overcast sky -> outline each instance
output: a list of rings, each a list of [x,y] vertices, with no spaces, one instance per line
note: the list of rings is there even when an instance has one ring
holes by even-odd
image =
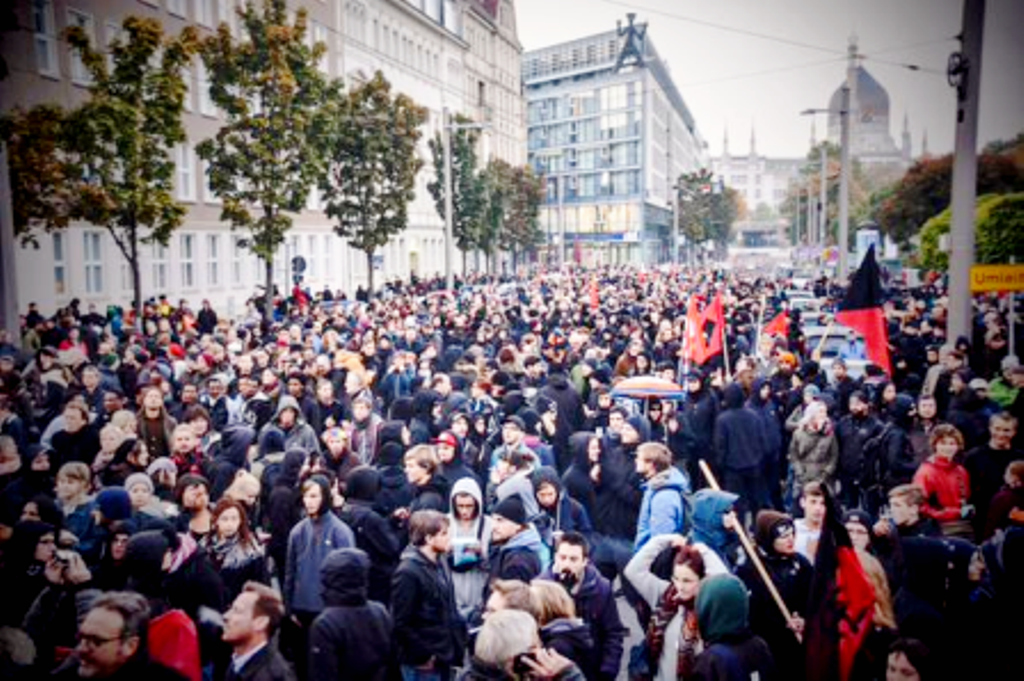
[[[731,153],[747,153],[752,125],[756,126],[758,152],[776,156],[803,156],[808,148],[811,121],[798,113],[808,107],[827,107],[829,97],[844,79],[846,44],[851,33],[857,33],[861,53],[867,56],[864,65],[890,93],[891,132],[899,145],[904,113],[909,115],[915,156],[920,152],[922,132],[927,129],[930,153],[952,151],[955,125],[955,93],[945,80],[947,56],[957,48],[962,12],[961,0],[641,0],[516,0],[519,37],[526,51],[609,30],[631,10],[649,24],[648,35],[669,64],[674,79],[715,155],[721,152],[724,127],[728,126]],[[987,0],[979,138],[981,143],[1014,136],[1024,128],[1024,0]],[[819,139],[826,133],[826,120],[819,116],[817,127]],[[929,70],[913,71],[884,61],[916,65]]]

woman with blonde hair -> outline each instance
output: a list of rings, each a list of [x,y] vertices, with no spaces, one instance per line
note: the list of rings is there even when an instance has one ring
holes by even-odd
[[[533,580],[530,586],[531,598],[540,629],[540,637],[544,647],[554,650],[582,667],[592,655],[593,642],[588,625],[576,615],[574,602],[564,587],[560,583],[544,580]]]
[[[862,567],[874,590],[876,600],[873,619],[873,625],[857,655],[851,678],[857,681],[869,681],[886,678],[886,671],[889,647],[898,637],[892,598],[885,570],[880,561],[868,552],[858,549],[856,552]]]

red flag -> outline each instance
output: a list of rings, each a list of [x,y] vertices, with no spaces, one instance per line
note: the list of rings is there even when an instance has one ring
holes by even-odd
[[[790,323],[787,311],[783,311],[774,317],[763,329],[763,334],[770,336],[780,335],[787,337]]]
[[[596,279],[592,279],[590,283],[589,293],[590,301],[590,307],[592,311],[596,311],[600,308],[599,295],[599,288]]]
[[[701,317],[701,331],[702,339],[705,327],[709,323],[714,325],[709,340],[706,345],[706,350],[705,361],[718,354],[723,351],[723,332],[725,325],[724,313],[721,292],[715,296],[711,304],[705,309]]]
[[[850,679],[857,654],[873,627],[874,608],[876,599],[873,586],[865,574],[841,519],[842,515],[838,503],[826,488],[826,515],[816,556],[805,625],[806,679],[836,679],[846,681]]]
[[[835,318],[838,323],[858,331],[864,337],[866,353],[869,360],[891,375],[891,365],[888,346],[888,338],[886,320],[882,305],[882,295],[880,273],[875,257],[873,244],[865,256],[861,265],[857,271]]]
[[[702,365],[706,360],[707,351],[702,331],[703,327],[703,317],[697,308],[697,301],[695,296],[691,296],[688,305],[685,329],[684,348],[684,359],[697,365]]]

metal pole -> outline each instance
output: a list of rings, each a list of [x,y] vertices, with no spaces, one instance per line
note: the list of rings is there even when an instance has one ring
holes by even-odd
[[[838,279],[841,286],[845,286],[848,274],[848,264],[847,260],[849,233],[849,189],[851,165],[850,152],[850,94],[851,90],[849,82],[853,77],[853,69],[851,68],[848,75],[848,83],[842,89],[841,134],[839,210],[838,251],[839,255],[838,266]]]
[[[670,264],[674,266],[678,265],[679,259],[679,216],[680,211],[679,206],[678,184],[672,187],[672,197],[673,221],[671,245],[672,249]]]
[[[818,222],[817,229],[819,236],[819,240],[824,240],[827,233],[827,173],[828,169],[826,147],[824,141],[820,147],[820,162],[821,166],[820,175],[820,186]]]
[[[952,221],[950,239],[951,249],[949,261],[949,293],[950,301],[947,337],[971,336],[971,316],[970,269],[975,259],[975,205],[976,195],[978,100],[981,77],[985,0],[964,0],[962,35],[962,53],[965,63],[958,91],[958,104],[951,201],[952,205]]]
[[[453,202],[452,198],[453,184],[452,178],[451,125],[449,108],[443,107],[443,129],[442,133],[444,157],[445,229],[445,256],[444,260],[445,268],[445,280],[446,290],[454,291],[453,270]]]
[[[13,199],[8,167],[6,145],[0,141],[0,330],[6,329],[10,335],[10,342],[20,347],[21,342],[18,312],[18,297],[16,267],[16,247],[13,218]]]
[[[806,214],[805,218],[808,232],[811,233],[815,231],[815,226],[816,224],[813,218],[813,213],[812,202],[813,198],[810,184],[809,182],[806,188],[807,195]]]
[[[559,251],[559,257],[558,261],[560,269],[564,269],[566,256],[565,252],[566,242],[566,237],[564,213],[563,199],[564,183],[564,176],[559,176],[557,181],[559,225],[560,230]]]

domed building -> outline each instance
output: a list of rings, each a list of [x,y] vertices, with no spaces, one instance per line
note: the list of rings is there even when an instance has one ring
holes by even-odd
[[[904,117],[903,125],[902,144],[898,147],[891,133],[890,100],[888,92],[861,64],[857,50],[856,39],[852,38],[848,49],[851,57],[852,85],[850,96],[851,112],[850,145],[851,155],[866,165],[896,165],[902,167],[909,165],[911,158],[911,147],[908,118]],[[828,130],[828,141],[838,145],[840,140],[843,83],[833,93],[829,101]]]

